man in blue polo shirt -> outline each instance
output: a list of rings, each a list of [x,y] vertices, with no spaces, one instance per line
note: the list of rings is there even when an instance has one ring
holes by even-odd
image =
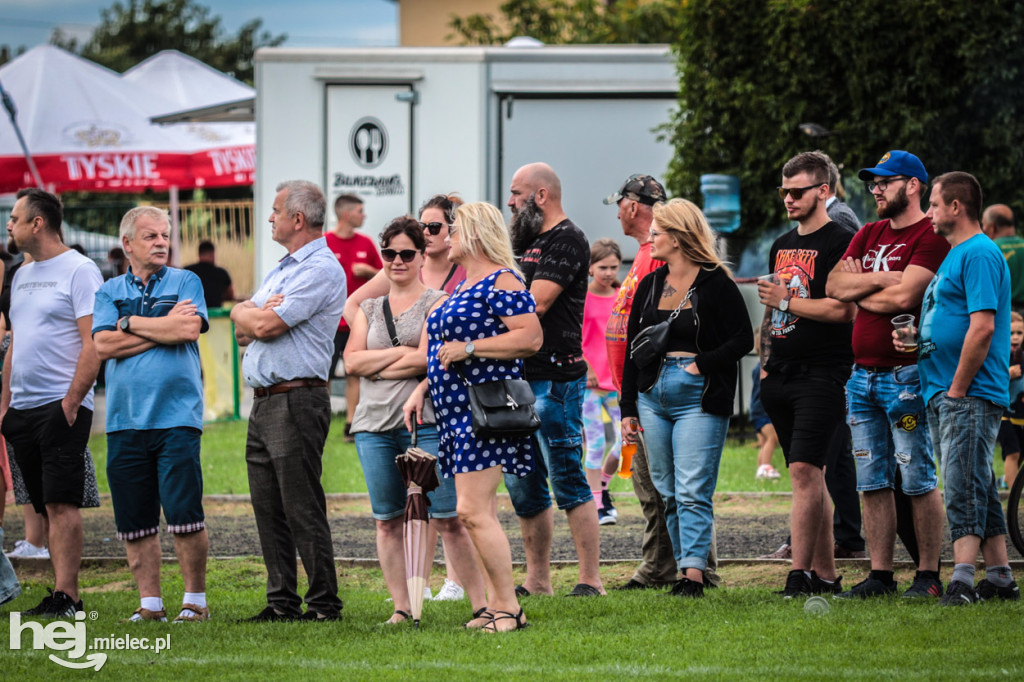
[[[197,339],[209,326],[201,281],[195,274],[166,266],[169,250],[169,216],[164,210],[146,206],[132,209],[121,219],[120,236],[131,266],[126,274],[106,281],[96,294],[92,332],[99,357],[106,362],[106,427],[108,442],[108,473],[118,539],[125,540],[129,562],[141,595],[141,607],[128,619],[167,621],[160,588],[161,551],[158,536],[161,505],[182,571],[185,590],[182,608],[175,622],[208,620],[205,584],[208,541],[202,504],[202,472],[200,462],[200,441],[202,430],[203,396]]]

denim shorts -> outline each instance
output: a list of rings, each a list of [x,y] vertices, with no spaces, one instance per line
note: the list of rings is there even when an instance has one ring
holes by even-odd
[[[859,367],[855,368],[847,384],[848,408],[847,416],[853,440],[853,454],[857,469],[857,489],[862,492],[894,488],[896,468],[900,468],[903,492],[910,496],[922,495],[935,489],[938,483],[925,406],[919,383],[918,366],[911,365],[882,372],[871,372]]]
[[[411,434],[402,427],[382,432],[357,432],[353,435],[369,493],[373,518],[380,521],[392,520],[404,516],[406,489],[394,459],[411,447]],[[429,517],[441,519],[457,517],[455,477],[447,478],[442,475],[438,465],[437,470],[440,486],[427,494],[429,504]],[[418,448],[436,456],[438,449],[438,433],[435,424],[423,424],[417,428]]]
[[[930,431],[940,460],[948,525],[953,542],[967,535],[974,535],[983,539],[1006,534],[1007,528],[992,466],[996,438],[1004,408],[988,400],[972,397],[950,398],[942,391],[933,397],[928,404]]]
[[[118,539],[132,541],[157,533],[159,529],[160,511],[162,505],[169,533],[193,533],[205,528],[202,500],[203,486],[200,457],[201,431],[190,426],[166,429],[144,430],[127,430],[108,433],[107,473],[113,506]]]
[[[506,474],[505,482],[517,515],[530,518],[551,507],[551,489],[553,489],[558,508],[567,511],[594,499],[583,469],[582,433],[583,427],[582,408],[586,377],[566,382],[535,380],[529,382],[537,399],[535,404],[542,425],[534,436],[543,457],[535,458],[535,471],[522,478]],[[551,483],[550,490],[548,484],[549,476]]]

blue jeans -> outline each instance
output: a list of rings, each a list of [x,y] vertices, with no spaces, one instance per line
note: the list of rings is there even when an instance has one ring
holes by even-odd
[[[11,563],[7,557],[0,551],[0,606],[14,599],[20,595],[21,591],[21,587]],[[0,526],[0,547],[2,547],[4,536],[4,530]]]
[[[354,434],[356,447],[370,496],[373,519],[384,521],[403,516],[407,493],[395,461],[395,457],[405,452],[411,445],[411,434],[402,427],[383,432],[358,432]],[[446,478],[442,475],[438,464],[437,471],[441,486],[427,494],[429,504],[429,517],[434,518],[452,518],[456,516],[456,495],[454,478]],[[435,424],[423,424],[418,427],[417,433],[418,447],[436,456],[438,449],[438,433]]]
[[[847,384],[848,418],[853,439],[853,454],[857,469],[857,488],[860,492],[894,488],[896,467],[900,468],[903,493],[912,496],[922,495],[935,489],[938,484],[927,417],[916,364],[883,372],[871,372],[859,367],[855,368]]]
[[[559,510],[567,511],[594,499],[583,470],[582,406],[586,377],[564,382],[537,380],[529,382],[536,397],[536,408],[542,425],[534,437],[542,457],[535,457],[536,466],[532,473],[522,478],[506,474],[505,482],[518,517],[534,517],[551,506],[551,495],[548,483],[549,476]]]
[[[947,518],[952,542],[968,535],[975,535],[983,539],[1006,534],[1007,529],[992,467],[995,442],[1004,408],[984,399],[970,397],[950,398],[943,392],[934,396],[928,404],[929,420],[933,442],[939,455],[942,474]]]
[[[716,486],[720,462],[728,428],[729,418],[705,413],[701,409],[701,397],[704,386],[704,377],[690,374],[684,369],[694,361],[688,357],[666,357],[658,381],[650,391],[639,394],[638,405],[639,419],[644,432],[651,478],[666,504],[666,522],[678,569],[694,568],[703,571],[706,567],[711,541],[713,521],[713,496]]]

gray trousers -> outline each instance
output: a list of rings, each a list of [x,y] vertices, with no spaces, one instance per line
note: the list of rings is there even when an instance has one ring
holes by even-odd
[[[288,392],[255,399],[249,421],[246,450],[246,459],[251,498],[267,574],[267,604],[280,613],[294,617],[301,615],[301,600],[297,592],[297,574],[296,551],[302,560],[309,584],[305,599],[310,611],[327,616],[337,614],[343,606],[338,594],[332,539],[326,513],[326,501],[321,482],[323,450],[330,424],[330,398],[327,387],[295,388]]]

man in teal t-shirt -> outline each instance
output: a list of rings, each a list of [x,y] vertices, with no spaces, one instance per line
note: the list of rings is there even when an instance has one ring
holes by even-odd
[[[1013,213],[1009,206],[1002,204],[995,204],[985,209],[982,218],[982,229],[1000,248],[1009,268],[1011,292],[1011,302],[1014,308],[1024,308],[1024,239],[1016,233]]]

